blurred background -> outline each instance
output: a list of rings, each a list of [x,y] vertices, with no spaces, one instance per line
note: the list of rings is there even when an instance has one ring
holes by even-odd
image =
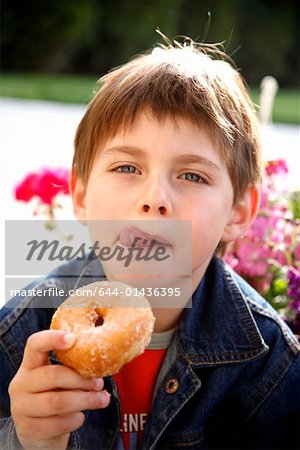
[[[280,88],[274,107],[274,121],[284,123],[300,123],[299,97],[300,69],[299,49],[300,45],[300,2],[296,0],[112,0],[2,0],[1,28],[1,95],[7,97],[32,98],[71,103],[85,103],[91,98],[96,80],[112,67],[122,64],[134,55],[162,40],[155,32],[156,26],[170,38],[184,34],[198,41],[215,42],[224,42],[227,53],[232,56],[250,87],[254,98],[257,103],[259,83],[266,74],[277,78]]]

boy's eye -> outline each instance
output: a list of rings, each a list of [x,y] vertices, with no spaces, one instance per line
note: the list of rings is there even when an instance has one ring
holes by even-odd
[[[114,169],[116,172],[127,173],[136,173],[137,171],[136,167],[135,167],[131,165],[124,165],[120,166]]]
[[[187,172],[182,175],[181,174],[181,178],[185,178],[184,179],[192,182],[201,183],[205,182],[205,180],[199,175],[191,172]]]

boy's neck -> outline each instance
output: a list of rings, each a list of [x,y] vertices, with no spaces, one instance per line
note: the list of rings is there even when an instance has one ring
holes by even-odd
[[[182,307],[172,308],[152,308],[153,313],[156,319],[154,327],[154,332],[160,332],[167,331],[178,326],[182,316],[184,310],[189,300],[199,284],[208,265],[208,262],[205,267],[200,268],[194,271],[192,278],[192,286],[187,286],[185,282],[183,283],[184,289],[181,285],[181,288],[183,293],[185,288],[187,295],[182,297],[181,302]]]
[[[155,319],[154,332],[157,333],[167,331],[176,327],[177,327],[180,321],[184,308],[153,308],[152,310],[156,320]]]

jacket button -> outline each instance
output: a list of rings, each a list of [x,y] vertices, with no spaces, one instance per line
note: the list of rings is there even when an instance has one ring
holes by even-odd
[[[180,381],[175,378],[171,378],[173,379],[169,379],[165,384],[165,389],[166,393],[170,394],[174,394],[179,388],[180,383],[178,382]]]

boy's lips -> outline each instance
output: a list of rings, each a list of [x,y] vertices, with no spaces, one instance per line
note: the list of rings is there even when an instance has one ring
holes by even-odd
[[[166,239],[158,235],[153,235],[149,233],[145,232],[134,226],[126,226],[120,233],[119,240],[122,245],[128,247],[132,247],[134,243],[135,248],[143,248],[148,247],[154,241],[155,246],[171,246],[171,243]]]

